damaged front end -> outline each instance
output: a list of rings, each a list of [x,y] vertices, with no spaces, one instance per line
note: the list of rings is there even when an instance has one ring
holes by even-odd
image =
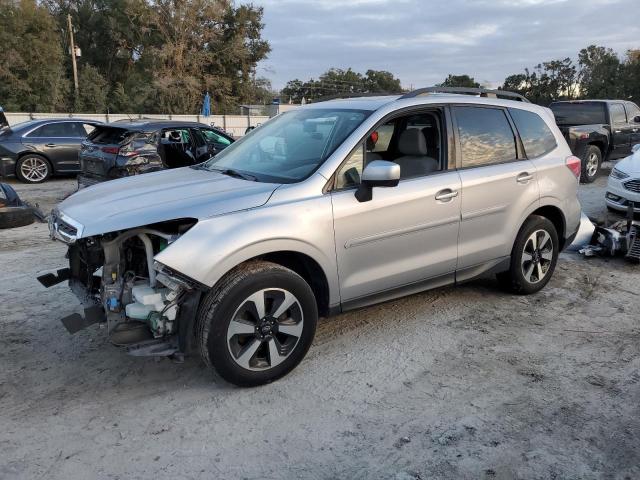
[[[154,256],[169,246],[196,223],[196,219],[181,219],[83,238],[81,226],[58,212],[53,211],[49,223],[51,237],[68,244],[69,267],[37,278],[46,288],[65,280],[84,306],[84,316],[77,313],[63,318],[62,322],[70,333],[75,333],[92,324],[100,322],[106,329],[110,340],[114,345],[125,347],[130,354],[141,356],[158,356],[181,355],[190,351],[193,334],[193,323],[203,286],[194,281],[167,268],[154,260]]]

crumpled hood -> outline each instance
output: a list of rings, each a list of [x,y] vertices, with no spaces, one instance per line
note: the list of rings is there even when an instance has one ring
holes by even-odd
[[[615,168],[623,172],[630,174],[640,174],[640,149],[630,156],[623,159],[616,163]]]
[[[222,214],[258,207],[266,203],[279,184],[260,183],[231,177],[216,172],[186,167],[139,175],[101,183],[81,190],[66,199],[58,205],[57,210],[83,226],[81,238],[180,218],[193,218],[200,219]]]

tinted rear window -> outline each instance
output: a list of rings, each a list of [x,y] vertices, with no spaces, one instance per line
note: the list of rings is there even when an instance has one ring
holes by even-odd
[[[111,127],[98,127],[88,135],[87,139],[96,144],[121,144],[126,142],[130,137],[137,132],[132,132],[126,129]]]
[[[553,150],[557,145],[554,135],[541,117],[535,113],[524,110],[514,108],[509,110],[518,131],[528,158],[535,158],[543,155]]]
[[[552,103],[550,107],[554,114],[558,125],[575,125],[602,124],[606,124],[605,103],[598,103],[577,102],[573,103]]]

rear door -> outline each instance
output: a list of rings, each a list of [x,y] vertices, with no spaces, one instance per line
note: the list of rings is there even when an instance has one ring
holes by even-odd
[[[45,124],[27,133],[23,139],[23,143],[28,145],[40,152],[52,162],[55,171],[60,172],[77,172],[79,169],[79,163],[78,154],[80,149],[80,145],[86,133],[82,134],[82,124],[78,122],[66,121]]]
[[[505,109],[499,107],[471,106],[452,106],[457,139],[458,165],[461,182],[461,219],[458,252],[458,272],[456,276],[460,280],[473,275],[476,268],[481,270],[489,262],[496,262],[509,256],[512,248],[514,226],[520,225],[523,213],[533,204],[539,203],[539,192],[536,169],[532,162],[526,159],[513,125]]]
[[[623,103],[611,103],[609,107],[610,113],[612,133],[612,157],[615,158],[625,157],[630,153],[631,143],[632,126],[629,124]]]

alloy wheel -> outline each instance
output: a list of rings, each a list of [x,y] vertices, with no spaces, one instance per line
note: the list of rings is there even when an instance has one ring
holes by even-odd
[[[552,238],[546,230],[537,230],[531,234],[525,243],[522,255],[521,265],[523,274],[526,281],[533,284],[537,283],[543,280],[549,271],[552,264],[554,254]]]
[[[46,161],[40,158],[36,157],[31,157],[26,159],[21,163],[20,167],[20,171],[23,177],[32,182],[39,182],[44,180],[48,175],[49,171],[49,167]]]
[[[263,371],[276,367],[288,358],[294,350],[299,341],[303,331],[304,320],[301,305],[297,298],[289,291],[274,288],[260,290],[247,297],[233,315],[227,329],[227,346],[234,361],[244,369],[255,371]]]
[[[586,168],[587,174],[590,178],[596,175],[598,168],[598,158],[597,154],[593,153],[591,153],[588,157]]]

